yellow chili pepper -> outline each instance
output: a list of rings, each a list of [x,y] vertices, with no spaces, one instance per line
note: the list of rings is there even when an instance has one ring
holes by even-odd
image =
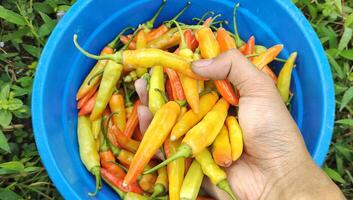
[[[199,42],[199,46],[202,58],[213,58],[219,55],[220,53],[220,47],[215,36],[214,35],[211,29],[211,28],[204,26],[196,32],[196,38]]]
[[[126,113],[125,108],[124,99],[123,95],[119,94],[113,94],[109,102],[109,106],[111,110],[112,113],[116,113],[116,114],[112,116],[113,123],[122,131],[126,130],[125,129],[126,123]]]
[[[195,158],[201,166],[203,173],[210,178],[211,182],[219,188],[227,193],[231,198],[231,199],[235,200],[237,199],[234,194],[228,182],[226,172],[218,166],[212,158],[211,153],[206,149],[205,149],[195,156]]]
[[[177,152],[166,160],[161,163],[150,170],[145,171],[144,173],[151,173],[164,166],[170,162],[180,158],[186,158],[191,156],[195,156],[207,147],[212,144],[224,124],[226,118],[228,113],[229,104],[226,100],[222,98],[215,105],[212,109],[197,125],[190,129],[182,141],[182,143],[179,147]]]
[[[154,186],[152,195],[150,197],[152,200],[155,197],[162,195],[166,193],[168,189],[168,179],[167,168],[165,167],[163,167],[158,170],[158,176]]]
[[[95,120],[92,122],[92,133],[95,139],[97,139],[99,135],[99,134],[101,131],[101,118],[99,118]]]
[[[231,145],[230,145],[228,129],[224,126],[223,126],[220,132],[213,143],[212,148],[212,154],[215,161],[218,165],[224,167],[228,167],[232,164]]]
[[[285,103],[287,103],[289,98],[290,89],[290,85],[292,72],[297,55],[297,52],[293,52],[289,57],[287,61],[281,70],[278,77],[277,87],[282,98]]]
[[[181,137],[203,118],[212,108],[217,101],[218,100],[218,96],[216,93],[212,92],[201,96],[200,101],[200,110],[198,114],[197,115],[194,111],[190,110],[183,116],[181,120],[177,122],[175,126],[173,127],[170,138],[173,142],[174,141]]]
[[[195,160],[194,160],[191,165],[184,179],[180,193],[180,199],[185,200],[194,200],[197,198],[201,185],[204,175],[200,164]]]
[[[177,29],[175,28],[173,28],[161,36],[149,42],[148,41],[147,47],[149,48],[162,49],[164,50],[172,47],[177,45],[180,41],[180,34],[177,33]]]
[[[235,117],[233,116],[228,116],[226,120],[226,124],[228,128],[229,132],[229,137],[231,146],[232,160],[234,161],[240,158],[241,155],[243,151],[243,136],[242,131]]]
[[[164,82],[164,78],[163,67],[161,66],[156,66],[152,68],[152,74],[150,79],[149,88],[149,102],[148,100],[149,107],[152,113],[155,114],[165,103],[164,96],[163,98],[163,93],[165,93]]]
[[[137,38],[136,43],[136,49],[142,49],[146,48],[147,44],[147,35],[148,29],[142,29],[144,30],[140,30],[136,37]],[[145,68],[137,68],[136,71],[136,73],[138,77],[142,77],[146,72],[147,74],[147,69]]]
[[[173,126],[174,126],[180,111],[180,106],[176,102],[170,101],[161,107],[156,113],[151,123],[146,131],[138,149],[131,164],[128,172],[124,180],[124,185],[128,185],[132,182],[134,182],[141,173],[146,164],[147,164],[158,149],[163,143],[168,136]]]

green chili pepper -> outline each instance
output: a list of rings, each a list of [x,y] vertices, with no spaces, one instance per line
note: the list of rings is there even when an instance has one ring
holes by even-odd
[[[149,92],[149,107],[152,113],[155,114],[161,107],[161,106],[165,104],[165,101],[161,92],[164,93],[165,91],[164,82],[164,78],[163,67],[161,66],[156,66],[152,68],[152,74],[150,79]]]
[[[96,180],[96,189],[94,193],[90,192],[89,195],[91,196],[95,196],[101,186],[100,169],[100,160],[98,150],[96,147],[95,140],[91,130],[91,123],[89,119],[85,116],[79,116],[78,119],[78,131],[77,129],[79,147],[80,155],[82,161],[86,168],[95,176]]]
[[[194,200],[197,198],[201,185],[204,175],[200,164],[195,160],[194,160],[191,165],[185,177],[181,188],[180,195],[180,199],[185,200]]]
[[[117,83],[120,78],[123,67],[121,64],[116,63],[112,61],[109,61],[106,66],[103,75],[98,92],[98,93],[95,105],[91,114],[90,119],[93,121],[99,118],[103,112],[109,102],[110,99],[113,93]]]
[[[279,74],[277,83],[277,87],[282,98],[285,103],[287,103],[289,98],[290,90],[290,85],[292,72],[297,55],[297,52],[293,52],[289,57],[287,61],[281,70]]]

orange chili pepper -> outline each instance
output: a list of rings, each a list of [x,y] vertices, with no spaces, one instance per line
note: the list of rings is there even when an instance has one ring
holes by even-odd
[[[129,138],[131,137],[138,124],[138,120],[137,111],[138,106],[141,105],[141,101],[139,100],[137,100],[134,105],[132,112],[126,124],[126,126],[123,133]]]
[[[78,115],[81,116],[86,115],[92,112],[93,109],[95,105],[98,93],[94,93],[96,94],[90,98],[87,103],[83,106],[82,107],[79,112]]]
[[[161,36],[170,30],[169,29],[169,28],[163,24],[161,25],[157,28],[152,30],[148,33],[146,38],[147,40],[147,42],[149,42]]]
[[[262,68],[274,60],[282,50],[283,49],[283,45],[275,45],[267,50],[267,51],[262,53],[258,56],[253,58],[252,62],[257,68],[261,70]]]
[[[183,88],[179,78],[178,73],[173,70],[174,69],[164,68],[164,71],[167,73],[171,86],[173,97],[174,100],[185,100],[185,97]]]
[[[127,151],[136,152],[140,144],[140,142],[134,140],[128,137],[121,132],[119,128],[118,128],[114,125],[110,126],[109,127],[109,131],[111,131],[115,136],[119,145],[123,148],[129,150]]]
[[[202,57],[206,59],[213,58],[219,55],[220,53],[220,47],[215,36],[212,31],[211,28],[207,27],[201,27],[196,33],[196,39],[198,40],[199,44],[200,52]]]
[[[244,52],[244,55],[250,55],[255,53],[255,37],[253,36],[251,36],[248,41],[246,45],[246,48]],[[249,58],[250,62],[253,58]]]
[[[212,148],[212,152],[213,158],[217,164],[218,165],[224,167],[229,167],[232,163],[231,146],[229,140],[229,135],[228,130],[224,125],[213,143]]]
[[[77,109],[81,109],[90,99],[96,92],[98,88],[99,84],[98,82],[85,96],[78,101],[77,105]]]
[[[171,101],[162,106],[156,113],[151,123],[146,131],[139,147],[130,166],[129,170],[124,180],[124,184],[127,185],[137,179],[137,178],[141,173],[146,164],[148,163],[158,149],[163,143],[176,121],[180,111],[180,106],[175,102]]]
[[[143,136],[141,132],[139,127],[137,126],[135,129],[134,133],[132,137],[134,140],[141,141],[143,137]]]
[[[112,112],[117,114],[112,116],[113,123],[121,130],[125,130],[126,123],[126,119],[125,108],[124,99],[123,95],[119,94],[113,94],[109,102],[109,106]]]
[[[176,96],[173,92],[173,91],[169,78],[168,80],[167,78],[165,87],[167,95],[167,96],[169,100],[175,100],[174,97],[175,96]]]
[[[101,173],[102,177],[114,186],[125,192],[132,192],[140,194],[144,193],[143,192],[141,188],[140,188],[136,181],[128,185],[123,186],[123,178],[118,177],[117,175],[112,173],[106,169],[105,168],[101,168]]]
[[[159,37],[153,40],[148,42],[147,47],[149,48],[160,49],[165,50],[177,45],[179,45],[178,44],[180,40],[180,34],[178,34],[176,29],[174,27],[167,32]]]
[[[234,38],[231,37],[227,30],[223,28],[219,28],[217,31],[217,37],[216,37],[220,47],[220,49],[222,53],[234,48],[236,48],[236,46]]]

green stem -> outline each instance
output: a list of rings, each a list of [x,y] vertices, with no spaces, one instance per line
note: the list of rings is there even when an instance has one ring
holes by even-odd
[[[181,39],[181,49],[186,49],[187,47],[187,45],[185,39],[184,34],[178,22],[174,20],[170,21],[175,24],[179,32]]]
[[[213,24],[214,24],[215,20],[223,15],[219,14],[218,14],[212,18],[210,25]]]
[[[192,156],[192,148],[185,144],[181,144],[178,149],[177,152],[167,159],[158,165],[150,169],[143,172],[143,174],[148,174],[152,173],[157,170],[165,166],[169,163],[180,158],[187,158],[191,156]]]
[[[90,85],[93,80],[94,79],[102,75],[103,75],[104,71],[104,70],[97,72],[96,74],[91,77],[87,83],[87,85]]]
[[[164,25],[170,29],[172,25],[172,21],[176,21],[189,7],[191,4],[190,0],[189,2],[187,2],[186,6],[174,17],[170,20],[165,22]]]
[[[198,25],[200,25],[208,15],[212,15],[216,14],[212,11],[209,11],[205,13],[204,12],[203,16],[202,16],[197,24]],[[195,18],[191,19],[194,20],[195,20]]]
[[[217,187],[224,191],[230,196],[232,200],[237,200],[237,199],[232,190],[226,178],[225,180],[223,180],[217,184]]]
[[[135,31],[127,43],[122,47],[120,51],[123,51],[127,49],[133,40],[137,35],[141,29],[139,29]]]
[[[286,63],[287,61],[288,60],[276,57],[275,60],[279,62],[283,62]]]
[[[129,30],[133,30],[134,32],[135,28],[131,26],[130,26],[128,27],[127,27],[120,32],[113,41],[110,42],[107,46],[114,49],[117,43],[120,39],[120,38],[123,34]]]
[[[163,0],[162,3],[159,8],[155,14],[150,20],[145,23],[145,27],[148,29],[152,29],[154,27],[154,23],[157,18],[161,12],[165,5],[167,1],[165,0]]]
[[[239,8],[239,4],[240,3],[236,4],[233,10],[233,19],[234,35],[235,33],[237,47],[240,47],[242,45],[242,41],[239,35],[237,25],[236,13],[238,6]]]
[[[83,54],[88,57],[92,59],[99,60],[111,60],[118,63],[121,63],[122,59],[122,51],[119,51],[114,54],[110,54],[100,55],[100,56],[92,54],[83,49],[78,43],[77,40],[78,37],[77,34],[74,34],[73,39],[75,45],[78,50]]]
[[[165,103],[168,102],[168,99],[165,93],[166,92],[164,92],[157,88],[154,89],[154,90],[160,93],[163,98]]]
[[[89,192],[88,195],[91,196],[95,196],[100,188],[101,188],[101,182],[100,171],[100,167],[98,166],[94,167],[91,170],[92,174],[95,176],[96,182],[96,187],[95,192]]]
[[[164,186],[165,185],[160,184],[156,184],[153,189],[153,192],[151,196],[150,195],[150,199],[153,199],[158,196],[164,193],[166,190]]]
[[[123,83],[123,87],[125,95],[124,94],[125,98],[125,105],[126,107],[130,107],[134,105],[133,104],[130,99],[130,96],[127,94],[129,94],[125,83],[123,81],[122,85]]]

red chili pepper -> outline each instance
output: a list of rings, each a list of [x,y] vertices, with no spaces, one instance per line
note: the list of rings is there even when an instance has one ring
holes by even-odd
[[[229,81],[230,80],[214,80],[214,83],[217,89],[220,93],[227,101],[229,103],[235,106],[238,105],[239,101],[239,96],[237,92],[236,93],[233,87]]]
[[[124,35],[120,37],[121,42],[124,42],[122,43],[127,44],[128,43],[130,39],[129,36],[124,36]],[[128,45],[128,49],[133,50],[137,49],[136,48],[136,43],[134,42],[130,42],[129,47]]]
[[[82,98],[78,101],[77,105],[77,109],[81,109],[90,99],[96,92],[98,88],[99,84],[98,81],[93,88]]]
[[[98,93],[95,93],[95,95],[91,97],[87,103],[83,106],[82,107],[79,112],[78,115],[81,116],[86,115],[92,112],[93,109],[95,105],[97,96]]]
[[[110,183],[121,190],[125,192],[132,192],[136,193],[141,194],[143,193],[142,189],[141,189],[136,181],[131,183],[125,187],[123,187],[123,178],[121,178],[107,170],[108,169],[101,168],[101,174],[105,180],[109,181],[109,183]]]
[[[244,50],[244,55],[250,55],[255,53],[255,37],[253,36],[251,36],[248,41],[246,45],[245,52]],[[249,60],[251,60],[254,58],[249,58]]]
[[[174,100],[173,92],[171,84],[169,78],[168,80],[167,78],[165,87],[167,95],[167,96],[169,100]]]
[[[130,139],[134,131],[138,124],[138,120],[137,109],[140,104],[141,106],[141,101],[139,100],[137,100],[134,105],[132,112],[126,124],[126,125],[125,129],[123,133]]]
[[[134,140],[128,137],[121,132],[119,128],[118,128],[114,125],[110,126],[109,127],[109,131],[111,131],[115,136],[119,145],[123,148],[135,153],[137,150],[140,144],[140,142]]]
[[[178,73],[172,69],[166,68],[164,68],[164,70],[167,74],[170,82],[173,93],[173,99],[176,100],[185,100],[185,97],[182,85],[179,78]]]
[[[140,130],[139,126],[137,126],[132,137],[134,140],[141,141],[143,137],[143,136]]]

